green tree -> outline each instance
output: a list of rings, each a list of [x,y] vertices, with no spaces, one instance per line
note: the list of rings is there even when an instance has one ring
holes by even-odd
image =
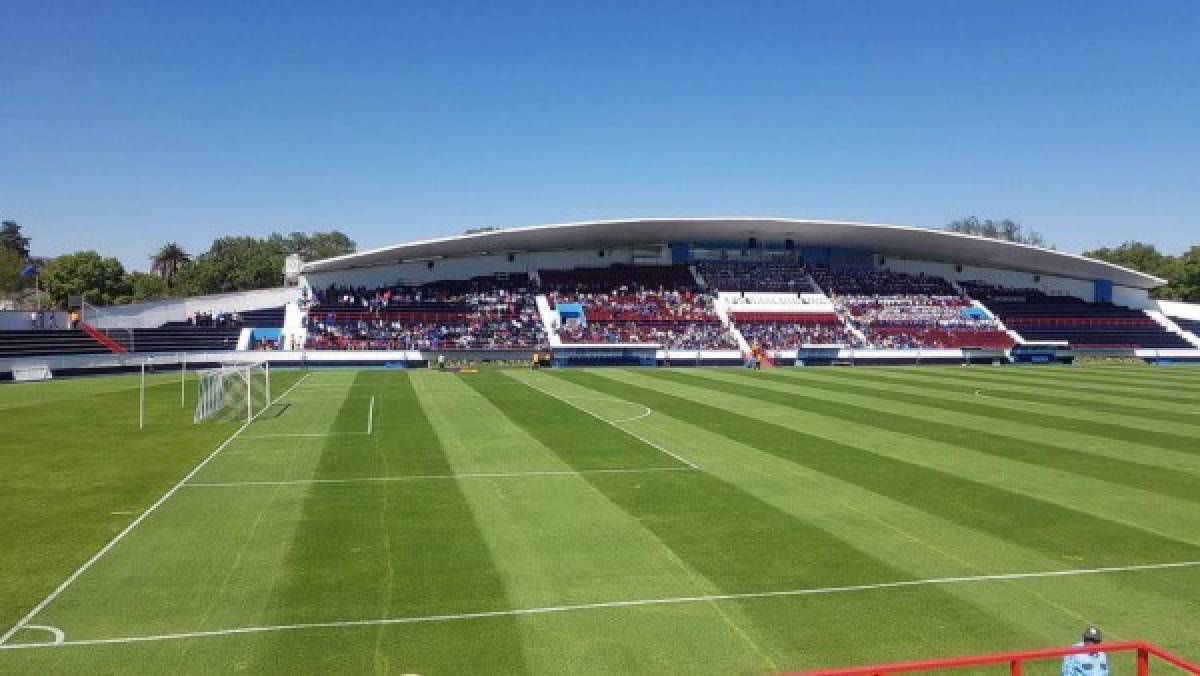
[[[0,291],[16,291],[28,285],[25,279],[21,275],[22,270],[28,265],[27,261],[17,253],[7,248],[0,247]]]
[[[208,251],[196,257],[195,261],[179,273],[176,291],[182,295],[196,295],[273,287],[282,284],[284,252],[266,241],[252,237],[224,237],[216,240]]]
[[[293,232],[287,235],[273,233],[265,239],[250,237],[226,237],[215,240],[209,250],[195,258],[191,264],[180,268],[173,292],[178,295],[195,295],[273,287],[282,284],[284,260],[287,255],[298,254],[306,260],[316,260],[355,252],[355,243],[340,231],[311,233]]]
[[[40,274],[43,288],[57,306],[65,306],[69,295],[81,294],[85,301],[94,304],[109,304],[128,294],[124,268],[116,258],[106,258],[93,251],[84,251],[58,257],[47,264]]]
[[[1200,302],[1200,246],[1193,246],[1181,256],[1174,258],[1161,269],[1159,276],[1163,277],[1169,281],[1167,285],[1156,290],[1156,297],[1192,302]]]
[[[315,232],[311,235],[301,232],[293,232],[285,236],[279,233],[274,233],[266,240],[269,246],[280,251],[285,255],[297,254],[307,261],[317,260],[339,256],[352,253],[356,250],[356,243],[343,233],[335,230],[328,232]]]
[[[981,220],[974,215],[953,221],[945,226],[946,230],[959,233],[1050,248],[1054,245],[1048,245],[1041,233],[1034,229],[1027,230],[1018,222],[1007,219],[996,221],[989,219]]]
[[[30,254],[29,247],[30,239],[21,234],[21,226],[14,221],[9,220],[0,223],[0,249],[6,249],[15,253],[23,260],[27,260]]]
[[[1157,275],[1171,262],[1171,258],[1157,250],[1156,246],[1137,241],[1127,241],[1116,248],[1105,247],[1085,252],[1085,256],[1115,264],[1150,274]]]
[[[175,242],[168,242],[159,249],[151,258],[152,263],[151,273],[159,276],[164,280],[167,287],[172,286],[180,270],[191,261],[190,255]]]
[[[170,294],[166,279],[156,274],[149,274],[134,272],[126,275],[126,286],[130,291],[129,301],[134,302],[142,302],[164,298]]]

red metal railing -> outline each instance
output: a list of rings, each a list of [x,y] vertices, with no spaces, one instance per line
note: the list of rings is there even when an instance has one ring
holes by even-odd
[[[114,354],[126,354],[128,351],[118,343],[96,329],[86,322],[81,321],[77,324],[86,334],[99,344],[107,349]]]
[[[1024,662],[1061,658],[1070,655],[1101,652],[1106,654],[1121,653],[1133,653],[1137,676],[1148,676],[1151,656],[1190,674],[1200,674],[1200,666],[1168,653],[1153,645],[1138,641],[1128,641],[1055,649],[1002,653],[925,661],[888,664],[874,666],[801,672],[794,672],[803,676],[881,676],[888,674],[954,669],[983,666],[1008,665],[1011,676],[1020,676]]]

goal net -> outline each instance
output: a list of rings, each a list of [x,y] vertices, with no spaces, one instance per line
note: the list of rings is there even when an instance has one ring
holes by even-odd
[[[269,363],[259,364],[224,365],[220,368],[198,371],[198,398],[193,417],[194,423],[213,420],[234,421],[244,419],[247,423],[271,404],[270,374]]]

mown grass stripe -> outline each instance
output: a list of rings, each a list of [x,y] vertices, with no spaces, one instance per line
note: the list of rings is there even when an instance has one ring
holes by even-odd
[[[727,593],[743,593],[795,586],[866,584],[904,578],[905,572],[850,546],[827,532],[778,509],[728,483],[702,471],[626,477],[591,474],[582,476],[595,488],[657,536],[681,560]],[[554,449],[560,434],[546,421],[566,417],[574,422],[578,434],[603,438],[620,432],[577,411],[560,400],[535,390],[518,391],[508,387],[489,387],[486,378],[474,377],[465,380],[513,421],[549,448]],[[941,590],[926,603],[936,608],[936,613],[923,604],[908,604],[893,610],[896,622],[924,626],[933,618],[940,622],[972,621],[988,613]],[[741,609],[755,624],[755,635],[768,634],[778,629],[781,613],[794,623],[797,610],[746,605]],[[1021,633],[998,618],[991,618],[1010,639]],[[590,388],[626,400],[618,388]],[[568,453],[562,459],[569,463],[579,461]]]
[[[1192,390],[1200,390],[1200,369],[1196,369],[1193,374],[1189,375],[1184,372],[1172,372],[1160,368],[1146,367],[1090,367],[1066,367],[1065,377],[1082,381],[1113,381],[1147,383],[1170,383],[1177,384]],[[1042,374],[1039,369],[1037,373]]]
[[[1056,372],[1038,372],[1034,371],[1006,373],[979,368],[969,370],[968,378],[977,378],[987,382],[1015,384],[1035,384],[1069,392],[1092,393],[1100,391],[1112,396],[1126,396],[1140,400],[1193,405],[1200,402],[1200,393],[1195,394],[1174,385],[1150,384],[1142,385],[1130,383],[1126,380],[1100,381],[1054,377]]]
[[[933,395],[890,391],[868,386],[813,377],[804,379],[767,372],[744,374],[749,382],[759,381],[775,382],[803,388],[810,388],[931,409],[934,416],[938,410],[945,410],[1002,421],[1013,424],[1057,430],[1088,436],[1121,440],[1134,444],[1193,454],[1200,454],[1193,437],[1171,433],[1087,420],[1049,413],[1018,410],[989,404],[987,398],[974,396],[958,400],[949,399]],[[922,425],[931,425],[929,434],[936,430],[938,439],[946,435],[966,441],[966,433],[978,435],[981,440],[989,438],[990,433],[970,424],[950,422],[932,423],[924,419],[893,412],[885,407],[875,407],[841,401],[833,402],[805,395],[802,389],[795,393],[808,405],[819,405],[832,416],[855,422],[887,420],[895,423],[920,419]],[[1023,440],[1005,435],[997,435],[1006,444],[1018,443]],[[1085,454],[1082,458],[1099,456]],[[1049,450],[1057,447],[1045,445]],[[678,372],[666,376],[674,377]]]
[[[685,382],[764,400],[855,424],[877,427],[893,432],[940,443],[950,444],[996,457],[1087,476],[1116,484],[1200,503],[1200,475],[1162,466],[1142,463],[1074,449],[1064,445],[1044,442],[983,429],[968,423],[940,422],[934,419],[942,409],[994,418],[999,421],[1028,425],[1019,415],[990,414],[968,402],[955,402],[936,397],[914,395],[832,384],[811,379],[802,382],[783,376],[756,374],[744,385],[701,377],[699,381],[691,380],[692,374],[656,374],[678,382]],[[929,407],[931,417],[917,417],[896,412],[884,406],[861,405],[809,395],[802,387],[866,397],[908,405]],[[781,384],[796,389],[787,392],[758,388],[755,380]]]
[[[1075,565],[1082,560],[1090,565],[1124,565],[1132,562],[1149,563],[1154,559],[1186,560],[1198,554],[1199,547],[1078,511],[1072,507],[1012,492],[1001,488],[899,460],[864,449],[742,415],[690,399],[584,372],[555,373],[556,377],[649,406],[654,410],[804,465],[812,469],[955,522],[1034,549],[1058,561]],[[754,398],[746,392],[733,395]]]
[[[1200,425],[1200,413],[1169,410],[1141,405],[1124,397],[1114,400],[1100,391],[1088,394],[1087,398],[1065,396],[1036,383],[1000,383],[972,384],[969,380],[932,369],[925,372],[861,368],[850,373],[840,371],[834,375],[823,373],[818,375],[845,380],[874,382],[883,385],[903,384],[915,387],[929,387],[945,392],[973,396],[978,391],[985,390],[989,397],[1042,406],[1054,406],[1096,413],[1109,413],[1147,420],[1196,425]],[[802,377],[807,374],[787,372],[791,377]]]
[[[280,624],[329,619],[331,608],[341,617],[356,618],[409,614],[467,613],[482,607],[509,607],[506,589],[458,482],[383,482],[372,485],[318,484],[310,488],[276,595],[278,612],[271,622]],[[395,453],[425,451],[420,464],[440,475],[453,472],[407,374],[391,372],[359,372],[348,395],[374,394],[380,413],[365,449],[387,470]],[[456,663],[454,645],[412,646],[386,643],[383,627],[372,634],[356,636],[358,643],[345,649],[359,661],[347,665],[348,671],[427,671],[438,665]],[[515,619],[497,621],[485,640],[471,646],[476,655],[487,654],[505,671],[524,669],[521,635]],[[268,643],[268,663],[304,665],[307,652],[328,649],[321,643],[309,645],[281,638]],[[316,477],[343,475],[342,465],[355,461],[333,447],[321,457]],[[356,405],[345,412],[361,423],[361,409]]]

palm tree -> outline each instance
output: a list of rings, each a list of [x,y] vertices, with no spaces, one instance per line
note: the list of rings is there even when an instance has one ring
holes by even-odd
[[[151,257],[152,261],[151,274],[158,274],[166,281],[168,286],[172,286],[179,270],[192,259],[176,242],[169,242],[161,247],[159,251]]]

